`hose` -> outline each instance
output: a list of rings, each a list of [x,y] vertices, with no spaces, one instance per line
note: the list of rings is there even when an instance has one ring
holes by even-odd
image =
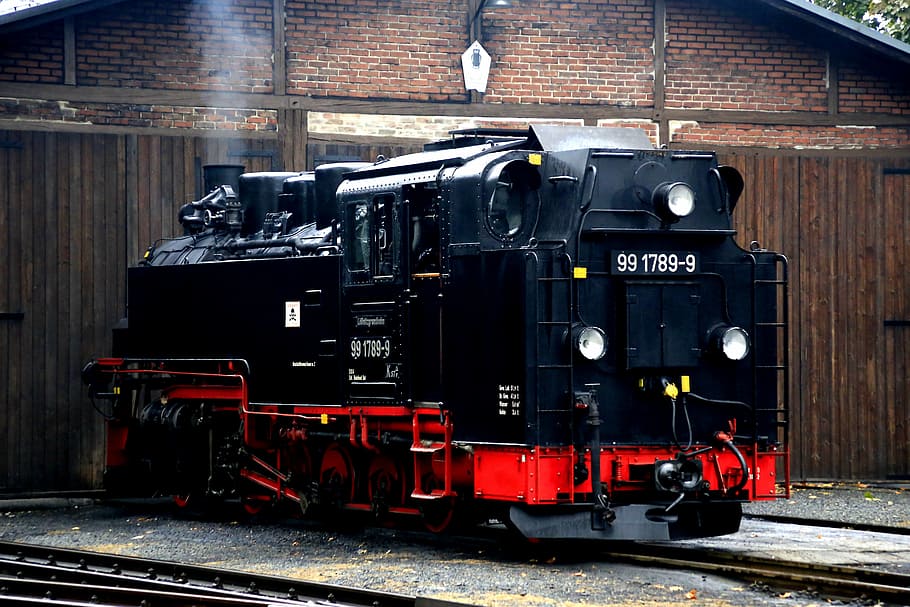
[[[748,466],[744,457],[740,451],[735,446],[731,437],[725,433],[721,432],[715,433],[715,438],[720,444],[729,448],[734,454],[740,463],[742,474],[739,483],[729,492],[733,493],[737,493],[743,489],[748,481]]]

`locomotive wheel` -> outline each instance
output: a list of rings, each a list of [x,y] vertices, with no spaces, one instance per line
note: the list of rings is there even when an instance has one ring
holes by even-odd
[[[173,502],[179,509],[184,510],[188,509],[197,501],[196,497],[192,494],[188,493],[189,494],[176,494],[172,496]]]
[[[333,443],[325,450],[320,467],[320,487],[341,504],[353,502],[355,487],[355,471],[351,456],[346,448],[337,443]]]
[[[314,459],[311,449],[306,444],[293,444],[285,455],[290,471],[289,484],[298,491],[301,501],[291,509],[292,516],[299,518],[305,516],[310,506],[310,499],[316,497],[312,493],[312,486],[317,478],[313,463]]]
[[[193,517],[204,516],[210,513],[216,505],[216,500],[198,492],[192,492],[181,494],[173,494],[172,499],[173,503],[181,513],[186,516]]]
[[[265,496],[257,496],[249,495],[241,497],[241,506],[245,514],[252,517],[259,515],[269,507],[271,501]]]
[[[453,498],[447,497],[429,501],[420,505],[421,517],[422,521],[425,528],[432,533],[442,533],[451,527],[455,518],[455,506]]]
[[[382,508],[395,507],[403,505],[406,497],[405,476],[401,463],[387,455],[379,454],[371,461],[368,473],[368,498],[374,509],[374,514],[383,515]]]
[[[423,524],[428,531],[435,533],[442,533],[451,527],[455,518],[455,500],[451,497],[440,497],[435,499],[422,500],[419,507]],[[429,495],[434,489],[444,489],[444,481],[431,472],[427,472],[421,479],[421,490]]]

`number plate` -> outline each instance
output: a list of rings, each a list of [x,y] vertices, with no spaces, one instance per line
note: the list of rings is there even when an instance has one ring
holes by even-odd
[[[364,359],[389,359],[392,351],[392,343],[389,337],[380,336],[375,338],[369,337],[352,337],[350,343],[350,352],[351,358],[355,360]]]
[[[611,256],[611,273],[622,275],[689,275],[698,273],[700,265],[698,253],[690,252],[662,252],[640,251],[612,251]]]

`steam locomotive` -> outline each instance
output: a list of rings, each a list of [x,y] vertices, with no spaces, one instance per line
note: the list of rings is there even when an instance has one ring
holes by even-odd
[[[363,515],[387,522],[412,518],[438,532],[456,520],[498,521],[533,540],[667,540],[725,534],[739,529],[743,503],[788,491],[786,257],[754,244],[749,251],[736,245],[730,219],[745,181],[710,152],[654,149],[644,131],[621,128],[534,126],[523,132],[460,132],[417,153],[373,162],[333,163],[302,173],[248,173],[209,177],[208,194],[178,210],[185,235],[155,243],[128,273],[128,316],[114,328],[112,356],[89,361],[82,373],[93,401],[108,400],[106,485],[114,491],[172,495],[182,507],[200,499],[238,499],[251,513],[283,502],[303,514]]]

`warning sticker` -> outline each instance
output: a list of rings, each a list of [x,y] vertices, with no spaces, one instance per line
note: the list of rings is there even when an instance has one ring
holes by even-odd
[[[300,301],[288,301],[284,303],[286,307],[285,312],[285,328],[298,328],[301,326],[300,317]]]

